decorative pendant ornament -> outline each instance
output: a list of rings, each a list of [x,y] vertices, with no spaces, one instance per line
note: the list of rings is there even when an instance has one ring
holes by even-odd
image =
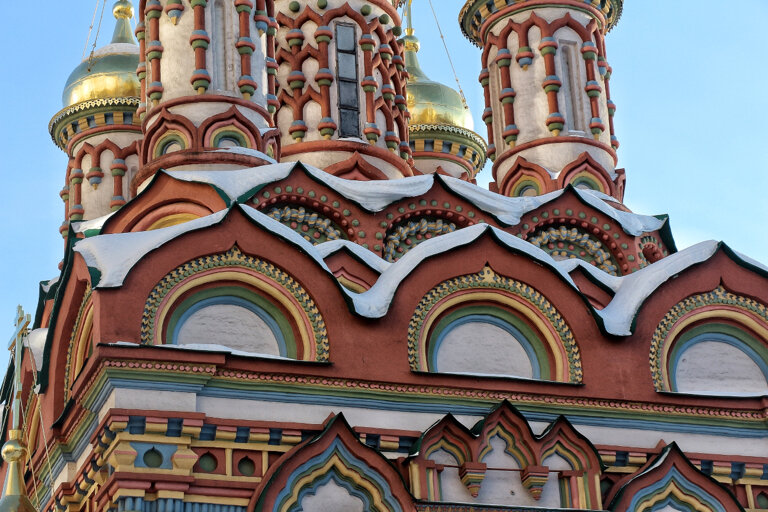
[[[165,10],[166,15],[168,16],[173,25],[177,24],[185,9],[184,5],[182,4],[181,0],[170,0],[168,4],[166,5]]]

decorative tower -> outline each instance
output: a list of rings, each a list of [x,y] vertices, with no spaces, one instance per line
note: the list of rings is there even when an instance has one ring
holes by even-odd
[[[471,114],[462,97],[458,92],[440,83],[430,80],[422,70],[417,55],[420,48],[420,41],[415,37],[412,22],[411,7],[409,2],[407,13],[408,28],[402,42],[405,52],[406,69],[409,75],[407,90],[407,104],[410,115],[409,138],[414,160],[414,167],[421,173],[440,173],[471,181],[484,166],[486,159],[486,145],[482,138],[473,131],[473,123]]]
[[[196,169],[208,169],[214,162],[219,170],[262,165],[279,156],[279,143],[271,112],[275,109],[273,41],[276,30],[271,0],[193,0],[188,4],[178,1],[167,1],[164,6],[159,0],[141,0],[136,34],[141,48],[138,74],[141,85],[141,102],[138,112],[142,119],[143,140],[140,155],[141,169],[132,183],[133,190],[139,188],[159,169],[176,169],[191,165]]]
[[[277,122],[281,132],[283,161],[301,161],[322,168],[335,175],[355,179],[391,179],[412,175],[410,148],[408,144],[407,111],[405,93],[406,75],[400,42],[396,39],[401,33],[399,14],[395,11],[401,0],[293,0],[277,0],[275,4],[279,26],[276,54],[279,84]]]
[[[597,190],[622,200],[624,185],[624,170],[616,170],[618,142],[614,134],[612,119],[615,107],[610,98],[609,84],[611,69],[606,60],[604,36],[620,17],[623,0],[597,0],[577,3],[571,0],[498,2],[490,3],[483,0],[469,0],[461,11],[460,20],[463,32],[471,41],[483,48],[480,80],[485,90],[486,107],[483,117],[488,126],[489,156],[494,162],[492,189],[508,196],[538,195],[571,185]]]
[[[138,169],[138,141],[141,137],[140,122],[135,114],[139,103],[139,83],[136,76],[139,49],[132,35],[129,21],[133,14],[133,8],[129,0],[119,0],[114,4],[113,13],[117,20],[111,44],[95,51],[72,72],[66,84],[63,95],[63,109],[50,121],[49,130],[54,141],[69,157],[65,185],[61,193],[65,206],[65,220],[59,231],[66,236],[69,221],[87,220],[102,216],[121,207],[130,197],[128,182]]]

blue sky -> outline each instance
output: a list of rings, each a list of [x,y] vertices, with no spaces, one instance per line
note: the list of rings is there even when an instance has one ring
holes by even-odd
[[[619,166],[627,169],[626,205],[636,212],[650,214],[668,213],[679,249],[705,239],[723,240],[739,251],[768,264],[768,95],[765,90],[768,80],[761,44],[768,12],[766,0],[742,0],[737,10],[715,0],[627,0],[621,21],[607,38],[608,59],[614,71],[611,83],[612,98],[617,105],[616,131],[620,141]],[[63,219],[63,205],[59,196],[68,159],[52,142],[47,131],[48,122],[61,107],[61,92],[68,75],[81,59],[95,0],[78,0],[51,7],[46,15],[34,15],[26,3],[11,2],[4,6],[5,29],[0,34],[6,85],[0,98],[0,167],[6,207],[6,220],[0,226],[3,244],[0,256],[0,332],[10,333],[17,303],[33,314],[40,280],[55,277],[64,246],[57,230]],[[479,116],[484,106],[478,79],[480,52],[461,36],[456,19],[463,0],[433,0],[480,135],[487,135]],[[454,84],[427,0],[414,0],[415,27],[422,42],[421,66],[432,79]],[[108,43],[113,23],[109,0],[98,44]],[[479,183],[490,180],[490,166],[479,176]]]

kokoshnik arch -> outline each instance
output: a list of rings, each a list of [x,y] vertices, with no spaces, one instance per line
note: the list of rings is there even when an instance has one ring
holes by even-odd
[[[409,5],[383,0],[140,0],[118,0],[113,9],[117,24],[113,40],[75,68],[64,88],[64,108],[50,121],[51,136],[68,157],[63,187],[65,252],[59,277],[40,283],[40,302],[29,330],[20,319],[19,354],[0,390],[3,400],[19,404],[5,419],[5,509],[47,512],[458,511],[499,510],[768,511],[768,268],[713,241],[678,252],[666,217],[635,214],[622,204],[626,175],[617,162],[606,35],[619,21],[623,0],[469,0],[458,15],[463,33],[479,47],[487,138],[475,133],[460,93],[428,78]],[[488,157],[493,161],[490,191],[474,184]]]

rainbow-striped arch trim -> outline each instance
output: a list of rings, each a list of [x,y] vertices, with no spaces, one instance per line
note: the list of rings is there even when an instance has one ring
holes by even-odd
[[[277,512],[300,512],[303,499],[316,493],[319,488],[332,480],[352,495],[362,500],[364,504],[363,510],[375,510],[385,512],[402,512],[402,507],[394,497],[386,480],[370,468],[367,463],[354,455],[340,440],[336,439],[320,454],[309,460],[293,471],[281,492],[277,496],[273,510]]]
[[[504,311],[504,318],[515,317],[518,326],[525,326],[531,337],[526,339],[537,359],[533,364],[538,365],[541,378],[559,382],[582,383],[583,375],[580,352],[570,328],[556,308],[540,293],[529,285],[495,273],[491,268],[486,266],[482,271],[444,281],[428,292],[418,304],[408,327],[408,354],[410,367],[414,371],[434,371],[433,359],[436,352],[435,345],[441,331],[451,324],[450,315],[461,315],[464,310],[469,314],[475,314],[474,305],[493,306],[485,311]]]
[[[164,277],[151,292],[146,302],[142,318],[141,342],[145,344],[162,344],[172,342],[172,337],[185,313],[202,301],[221,300],[224,296],[248,302],[261,313],[272,317],[268,323],[272,328],[286,356],[309,361],[329,361],[329,343],[325,323],[315,303],[306,290],[285,271],[266,261],[243,254],[236,245],[227,252],[198,258],[179,266]],[[223,283],[219,288],[215,283]]]
[[[752,299],[729,292],[721,285],[712,291],[692,296],[687,298],[676,305],[667,313],[657,327],[652,337],[650,353],[650,364],[654,386],[657,391],[676,391],[674,376],[677,360],[684,350],[694,344],[705,339],[711,339],[728,343],[735,346],[751,358],[761,368],[768,379],[768,348],[762,340],[768,340],[768,309],[766,305]]]

